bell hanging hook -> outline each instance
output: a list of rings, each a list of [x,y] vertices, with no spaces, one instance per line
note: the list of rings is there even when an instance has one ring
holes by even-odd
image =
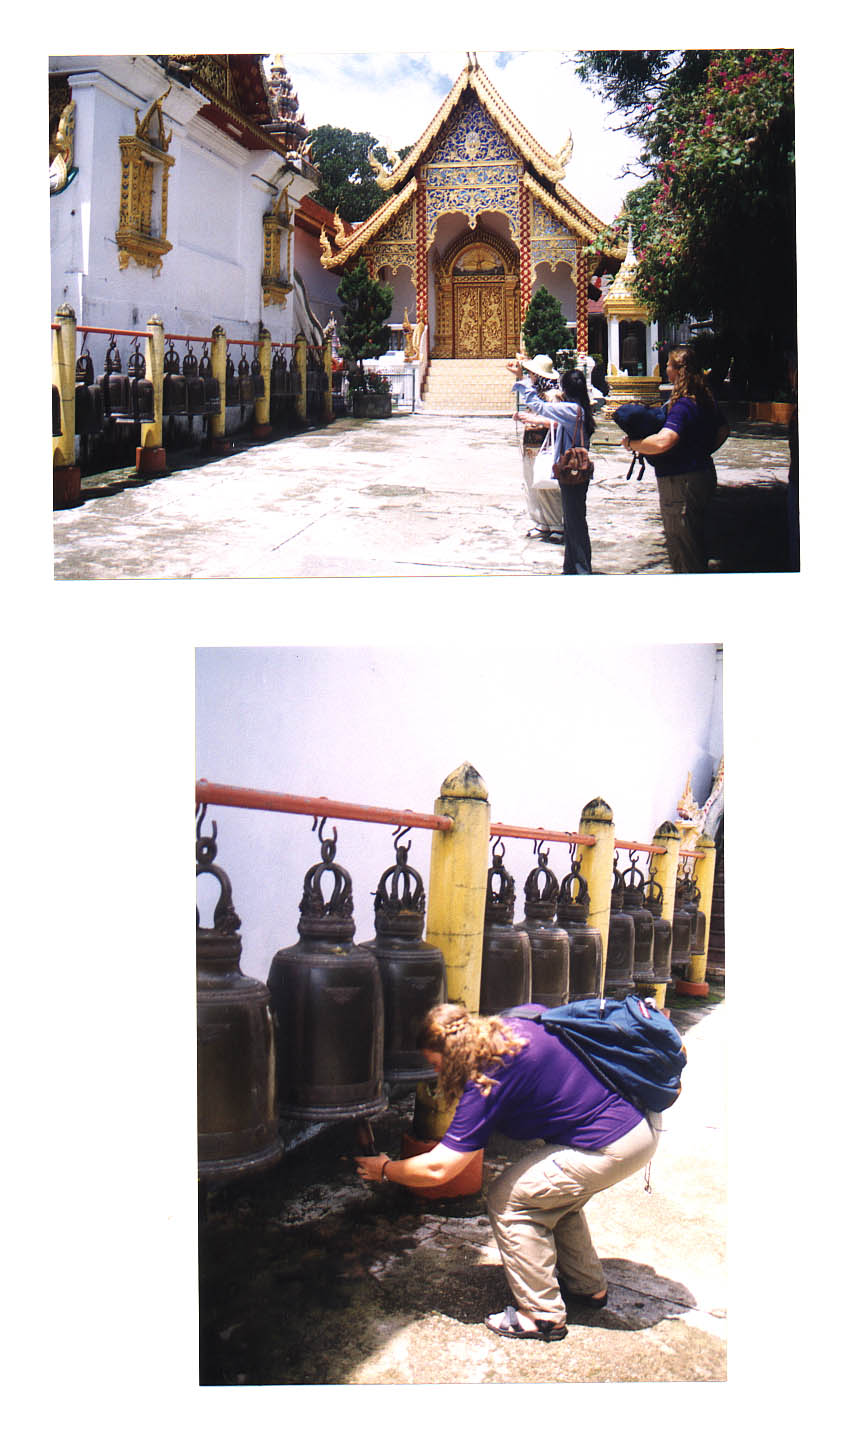
[[[327,819],[327,815],[321,817],[320,823],[318,815],[313,818],[313,833],[318,827],[318,837],[321,848],[321,854],[323,862],[332,863],[335,855],[337,840],[337,830],[334,824],[332,832],[332,839],[324,838],[324,826]]]

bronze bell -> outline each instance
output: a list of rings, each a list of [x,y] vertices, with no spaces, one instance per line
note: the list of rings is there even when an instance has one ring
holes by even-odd
[[[99,432],[103,428],[104,412],[104,404],[103,389],[95,380],[92,356],[84,349],[76,360],[75,373],[75,433],[79,435],[88,435]]]
[[[200,1180],[225,1181],[266,1171],[282,1157],[276,1110],[274,1037],[267,985],[240,972],[240,919],[233,909],[231,886],[227,874],[215,865],[217,826],[213,821],[211,839],[200,834],[205,808],[197,826],[197,874],[212,874],[221,887],[211,929],[202,928],[197,916],[197,1071],[198,1169]]]
[[[255,398],[254,387],[250,372],[250,364],[243,353],[239,363],[238,372],[239,404],[243,406],[253,405]]]
[[[556,910],[558,920],[568,933],[570,942],[570,1002],[600,995],[603,949],[601,932],[587,922],[589,911],[589,895],[587,883],[580,873],[580,859],[573,859],[571,870],[561,883]]]
[[[226,405],[234,405],[240,403],[240,388],[238,378],[236,374],[234,362],[228,352],[226,363],[225,400]]]
[[[205,345],[203,354],[199,362],[199,374],[204,386],[204,414],[209,415],[219,415],[221,411],[221,399],[219,382],[212,372],[211,360]]]
[[[654,930],[653,965],[655,984],[662,984],[671,981],[672,923],[662,915],[663,899],[663,889],[652,874],[649,879],[645,891],[645,905],[652,915]]]
[[[174,415],[187,415],[187,383],[180,371],[180,359],[172,343],[164,355],[163,368],[163,414],[167,416]]]
[[[569,1000],[570,972],[570,942],[568,932],[556,923],[556,909],[559,886],[558,880],[548,867],[548,854],[535,846],[537,865],[529,874],[524,884],[525,902],[525,920],[516,928],[527,933],[531,948],[531,1002],[549,1007],[561,1006]]]
[[[645,881],[631,852],[631,865],[624,873],[624,908],[634,921],[634,961],[633,978],[636,985],[653,985],[655,981],[654,974],[654,919],[645,904]]]
[[[493,864],[488,871],[481,969],[479,1011],[482,1015],[499,1013],[509,1008],[526,1004],[531,1000],[531,949],[528,934],[513,925],[515,886],[513,878],[503,867],[504,844],[498,839],[493,850]],[[500,842],[502,851],[497,851]]]
[[[129,378],[122,373],[120,356],[114,337],[107,348],[104,373],[98,378],[103,397],[104,417],[119,422],[135,422]]]
[[[692,911],[682,906],[683,880],[679,879],[676,883],[676,898],[672,921],[672,944],[671,961],[674,972],[687,971],[693,939],[694,925]]]
[[[189,417],[203,416],[206,411],[206,396],[204,383],[199,373],[199,366],[197,358],[189,344],[182,366],[182,374],[186,382],[186,403],[187,413]]]
[[[700,895],[693,880],[685,874],[676,882],[676,898],[673,920],[672,966],[674,972],[686,976],[688,969],[691,955],[699,950],[697,946],[699,939],[698,899]],[[702,935],[704,932],[704,915],[702,915]],[[704,945],[702,937],[702,950]]]
[[[138,422],[153,422],[155,416],[153,383],[146,377],[146,366],[144,357],[136,347],[128,359],[128,375],[130,383],[134,416]]]
[[[263,398],[265,394],[265,384],[260,361],[258,357],[255,357],[250,366],[251,377],[253,389],[253,398]]]
[[[299,943],[278,952],[271,961],[268,982],[276,1031],[279,1113],[292,1118],[330,1120],[352,1116],[367,1118],[384,1111],[387,1105],[383,1087],[383,1045],[384,1027],[382,986],[375,953],[353,943],[355,928],[350,874],[334,862],[337,838],[322,840],[323,821],[319,832],[322,860],[307,871],[300,907]],[[333,878],[331,897],[324,899],[320,882],[326,876]]]
[[[276,349],[272,357],[270,377],[270,398],[280,398],[286,393],[286,359],[281,349]]]
[[[375,896],[375,940],[362,946],[376,955],[382,984],[384,1017],[384,1079],[389,1083],[430,1080],[434,1072],[416,1045],[418,1030],[425,1015],[433,1007],[445,1001],[446,977],[444,957],[439,948],[422,940],[425,909],[425,892],[420,874],[407,863],[409,848],[400,845],[398,834],[395,841],[396,863],[381,875]]]
[[[634,991],[635,926],[632,914],[624,912],[624,875],[619,872],[615,855],[614,865],[604,989],[605,996],[624,998]]]

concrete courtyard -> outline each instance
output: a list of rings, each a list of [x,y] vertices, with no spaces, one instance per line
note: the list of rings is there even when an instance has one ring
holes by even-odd
[[[222,457],[169,452],[170,472],[158,478],[139,479],[132,468],[84,478],[81,503],[54,515],[55,578],[62,579],[361,577],[528,575],[560,574],[563,548],[534,535],[526,501],[516,423],[509,417],[464,417],[416,414],[375,421],[339,418],[329,425],[257,444],[235,438],[234,452]],[[719,486],[710,521],[711,569],[724,572],[766,572],[786,569],[786,498],[789,449],[783,428],[740,421],[717,456]],[[595,477],[587,498],[594,574],[669,574],[652,469],[639,481],[626,478],[630,460],[611,421],[602,421],[594,439]]]

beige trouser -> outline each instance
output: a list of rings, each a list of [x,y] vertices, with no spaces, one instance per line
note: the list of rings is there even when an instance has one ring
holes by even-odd
[[[715,470],[711,468],[674,476],[656,476],[660,508],[669,560],[674,573],[706,573],[708,568],[705,529],[707,508],[717,484]]]
[[[536,1149],[504,1172],[489,1188],[487,1209],[516,1306],[534,1318],[558,1322],[564,1318],[565,1307],[557,1279],[558,1268],[570,1292],[591,1296],[607,1288],[604,1273],[594,1248],[582,1208],[592,1195],[610,1187],[648,1164],[657,1146],[659,1121],[653,1117],[654,1127],[646,1119],[624,1136],[600,1150],[590,1152],[553,1146]]]

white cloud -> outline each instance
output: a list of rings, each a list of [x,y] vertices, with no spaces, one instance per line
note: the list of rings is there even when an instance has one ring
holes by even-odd
[[[291,51],[283,57],[309,128],[324,124],[367,131],[396,150],[415,142],[433,117],[467,61],[464,51],[343,53]],[[575,148],[563,182],[601,220],[612,220],[636,178],[618,178],[624,166],[637,160],[635,143],[611,127],[616,122],[598,97],[578,80],[563,50],[539,50],[520,52],[478,52],[478,60],[509,107],[545,149],[557,151],[572,133]]]

